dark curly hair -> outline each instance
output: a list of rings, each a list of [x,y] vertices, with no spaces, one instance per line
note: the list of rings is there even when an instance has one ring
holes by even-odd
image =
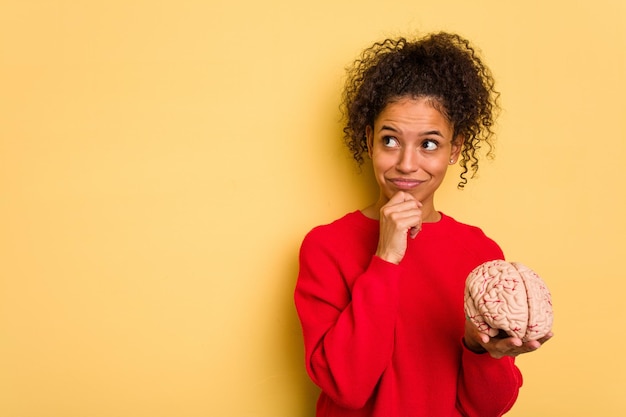
[[[483,143],[488,145],[487,157],[493,157],[493,124],[499,109],[499,94],[494,87],[494,80],[491,73],[468,40],[456,34],[440,32],[412,41],[403,38],[387,39],[366,49],[347,71],[347,78],[343,92],[342,109],[345,125],[343,129],[345,142],[359,166],[364,162],[363,154],[367,153],[366,126],[373,126],[375,120],[386,105],[403,97],[426,98],[452,123],[454,136],[462,135],[463,139],[460,163],[462,170],[458,187],[463,188],[467,183],[467,174],[471,171],[470,178],[474,177],[478,169],[479,151]]]

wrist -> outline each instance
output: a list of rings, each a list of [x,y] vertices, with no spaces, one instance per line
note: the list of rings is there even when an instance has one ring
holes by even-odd
[[[383,241],[379,241],[376,250],[375,255],[380,258],[387,262],[399,265],[402,260],[404,256],[405,248],[397,248],[386,244],[385,245]]]
[[[468,343],[465,337],[462,337],[462,342],[465,348],[472,352],[476,354],[482,354],[487,353],[487,351],[482,345],[478,344],[468,344]]]
[[[392,253],[382,253],[376,252],[376,256],[385,261],[392,264],[399,265],[402,259],[402,257],[400,257]]]

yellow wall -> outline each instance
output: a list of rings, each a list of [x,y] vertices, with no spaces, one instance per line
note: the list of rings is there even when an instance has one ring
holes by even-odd
[[[307,230],[366,204],[377,194],[368,175],[358,176],[341,144],[338,105],[343,68],[361,49],[382,36],[440,29],[458,31],[480,45],[503,93],[497,159],[481,167],[481,177],[462,192],[455,189],[456,178],[450,178],[438,197],[439,208],[463,221],[478,224],[502,245],[509,258],[529,264],[545,278],[554,294],[556,338],[540,352],[519,359],[526,383],[511,416],[616,417],[626,415],[624,273],[626,122],[626,7],[622,0],[570,1],[359,1],[91,0],[3,0],[0,6],[0,417],[312,417],[316,391],[304,373],[299,326],[292,303],[298,247]]]

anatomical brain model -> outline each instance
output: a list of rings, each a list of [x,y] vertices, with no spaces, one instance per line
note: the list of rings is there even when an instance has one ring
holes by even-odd
[[[484,263],[473,270],[467,277],[465,291],[465,314],[481,331],[492,337],[498,335],[501,330],[511,336],[520,337],[524,342],[541,338],[551,330],[553,321],[553,314],[550,291],[540,277],[534,271],[519,263],[511,263],[501,260],[495,260]]]

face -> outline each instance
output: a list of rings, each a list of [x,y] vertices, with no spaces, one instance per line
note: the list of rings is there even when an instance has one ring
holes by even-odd
[[[383,205],[395,194],[400,191],[408,192],[423,204],[424,209],[434,209],[433,197],[445,176],[448,167],[458,159],[461,141],[453,138],[453,126],[426,98],[403,98],[387,105],[375,120],[374,125],[367,128],[368,151],[372,160],[374,173],[380,189],[379,207]]]

